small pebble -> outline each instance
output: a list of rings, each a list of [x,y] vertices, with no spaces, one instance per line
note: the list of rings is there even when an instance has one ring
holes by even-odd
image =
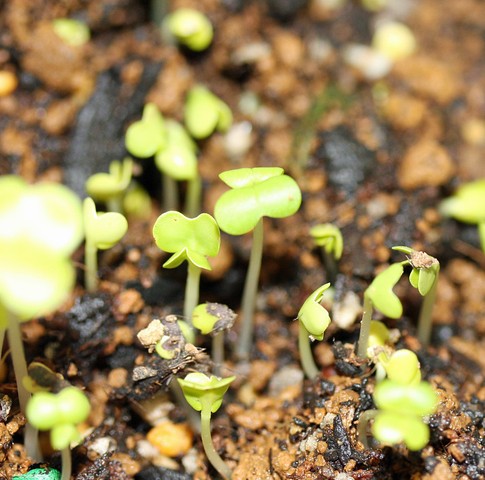
[[[0,70],[0,97],[7,96],[14,92],[18,84],[18,80],[16,76],[13,72],[6,70]]]
[[[374,48],[379,52],[393,61],[396,61],[410,56],[416,49],[416,40],[413,32],[404,24],[397,22],[387,22],[378,26],[375,32],[372,42]]]
[[[193,441],[193,435],[188,425],[184,423],[174,423],[170,421],[164,421],[150,430],[147,435],[147,438],[150,443],[156,447],[161,454],[170,457],[175,457],[186,454],[191,449]]]

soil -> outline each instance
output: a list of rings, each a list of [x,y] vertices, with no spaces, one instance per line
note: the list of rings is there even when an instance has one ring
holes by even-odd
[[[172,0],[170,9],[189,5],[206,13],[215,27],[215,39],[209,50],[196,54],[166,43],[150,19],[149,1],[123,0],[0,0],[0,68],[18,86],[0,96],[0,174],[17,173],[30,181],[61,180],[85,197],[84,182],[90,174],[108,169],[109,162],[126,156],[123,138],[128,125],[140,117],[144,102],[154,101],[166,117],[182,120],[184,95],[196,82],[206,85],[232,108],[241,150],[228,152],[226,136],[218,133],[199,143],[200,170],[204,184],[204,211],[210,212],[223,189],[217,174],[241,166],[282,166],[297,180],[304,193],[301,211],[288,219],[265,220],[265,246],[254,341],[249,362],[238,362],[233,352],[238,340],[239,321],[226,337],[226,358],[221,374],[237,376],[213,421],[214,444],[233,472],[233,480],[374,479],[485,479],[484,422],[485,384],[485,260],[475,227],[440,217],[437,205],[461,184],[485,175],[485,4],[482,0],[440,1],[391,1],[383,13],[370,13],[357,0],[332,11],[325,1]],[[130,218],[130,230],[119,246],[100,254],[100,292],[86,295],[82,281],[83,248],[73,257],[79,268],[79,281],[68,303],[51,315],[23,325],[28,360],[45,364],[88,394],[93,408],[79,445],[73,449],[73,479],[209,479],[218,477],[206,461],[199,436],[187,428],[188,412],[170,388],[175,378],[194,370],[212,372],[210,339],[200,336],[193,348],[170,363],[145,350],[135,335],[153,319],[182,313],[185,269],[162,270],[164,254],[155,247],[150,229],[160,212],[160,180],[151,160],[137,161],[137,179],[153,196],[150,219]],[[374,407],[372,395],[375,384],[372,365],[355,357],[362,292],[378,272],[390,262],[402,260],[392,245],[408,245],[439,258],[441,268],[431,347],[424,348],[414,335],[421,298],[404,280],[395,288],[405,307],[402,319],[385,321],[397,334],[397,348],[410,348],[418,354],[424,379],[434,385],[440,400],[437,412],[428,418],[432,439],[422,451],[410,452],[403,446],[365,448],[356,436],[359,414]],[[344,250],[335,284],[335,301],[341,306],[322,342],[314,343],[314,354],[322,373],[317,380],[304,380],[299,362],[297,312],[309,294],[328,279],[321,255],[308,233],[311,225],[334,222],[343,232]],[[416,54],[395,63],[389,75],[373,82],[343,60],[344,48],[351,43],[370,44],[375,24],[384,18],[401,19],[414,31],[418,46]],[[213,260],[214,271],[202,278],[201,298],[238,309],[250,248],[250,236],[224,237],[220,256]],[[0,409],[0,479],[26,472],[32,465],[22,446],[23,415],[19,411],[12,369],[8,359],[2,369]],[[58,40],[48,23],[56,17],[72,17],[88,22],[93,37],[84,47],[71,47]],[[186,440],[189,447],[180,455],[158,450],[146,437],[153,426],[165,423],[171,427],[168,444]],[[45,452],[51,466],[59,466],[60,458],[45,442]]]

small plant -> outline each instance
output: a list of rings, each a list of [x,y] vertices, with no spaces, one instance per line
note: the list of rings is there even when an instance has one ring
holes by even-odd
[[[219,375],[221,367],[224,361],[224,331],[232,328],[236,315],[230,308],[225,305],[211,302],[198,305],[193,311],[192,316],[192,323],[194,327],[198,329],[205,335],[210,334],[213,340],[211,353],[214,364],[214,371],[216,375]]]
[[[310,344],[310,340],[322,340],[325,332],[331,321],[328,311],[320,304],[323,298],[324,293],[330,286],[329,282],[316,290],[308,297],[299,311],[297,318],[299,322],[299,349],[301,362],[306,376],[311,379],[318,376],[319,370],[314,361],[311,350]]]
[[[485,252],[485,179],[480,179],[463,185],[458,188],[454,195],[441,202],[440,207],[441,214],[448,217],[451,217],[464,223],[477,224],[482,252]]]
[[[290,177],[284,174],[283,169],[276,167],[259,167],[257,168],[243,168],[224,172],[219,175],[222,181],[232,188],[221,196],[216,203],[214,215],[220,227],[223,231],[232,235],[241,235],[253,230],[253,242],[247,275],[244,288],[242,303],[242,327],[238,349],[238,355],[242,358],[248,358],[252,337],[254,309],[263,249],[263,217],[282,218],[292,215],[299,209],[301,202],[301,192],[296,182]]]
[[[80,440],[80,435],[76,426],[86,420],[89,414],[91,409],[89,401],[84,393],[77,388],[71,386],[63,389],[57,394],[41,391],[34,394],[27,404],[26,415],[29,422],[36,428],[40,430],[50,430],[50,440],[53,448],[61,451],[62,461],[62,475],[61,480],[70,480],[72,467],[71,461],[70,446],[71,442],[76,442]]]
[[[231,383],[235,380],[234,376],[222,379],[214,376],[208,377],[202,373],[196,372],[188,374],[184,379],[177,379],[180,385],[186,400],[193,409],[201,412],[201,434],[204,450],[208,459],[213,466],[225,480],[229,480],[232,475],[231,470],[219,455],[215,449],[212,441],[210,424],[211,418],[211,414],[216,412],[221,406],[223,397]]]
[[[96,201],[105,203],[109,211],[123,213],[123,197],[129,186],[132,177],[133,163],[131,159],[127,157],[121,162],[115,160],[110,163],[109,169],[109,173],[97,173],[88,178],[85,187],[88,195]]]
[[[224,102],[205,87],[197,85],[188,92],[184,109],[184,119],[188,132],[196,139],[202,139],[206,138],[216,130],[222,132],[228,130],[232,123],[232,113],[229,107]]]
[[[153,227],[153,234],[157,246],[162,250],[174,254],[163,264],[163,268],[175,268],[185,261],[188,261],[188,272],[185,292],[184,311],[184,317],[188,322],[192,317],[192,313],[198,302],[201,269],[212,270],[206,256],[217,256],[220,246],[220,232],[216,221],[208,213],[203,213],[192,220],[175,211],[169,211],[159,216]]]
[[[203,51],[209,47],[213,38],[213,28],[211,23],[207,17],[199,11],[188,8],[179,8],[167,16],[161,28],[174,38],[179,43],[194,51]]]
[[[84,200],[83,213],[86,239],[85,248],[85,262],[86,266],[85,275],[85,286],[88,292],[95,292],[98,286],[97,263],[97,253],[98,249],[108,249],[117,244],[126,233],[128,228],[128,224],[126,219],[122,214],[115,212],[97,213],[95,204],[92,198],[89,197]]]
[[[329,223],[316,225],[310,229],[310,233],[316,245],[321,248],[328,281],[334,284],[337,274],[337,262],[341,258],[343,251],[343,238],[340,229],[336,226]]]
[[[85,23],[78,20],[66,18],[60,18],[52,20],[52,26],[57,36],[58,36],[67,44],[74,47],[79,47],[87,43],[90,39],[90,32],[89,28]]]

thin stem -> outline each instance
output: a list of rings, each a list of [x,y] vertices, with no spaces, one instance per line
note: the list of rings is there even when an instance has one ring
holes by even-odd
[[[203,406],[201,413],[201,436],[204,450],[209,461],[212,465],[225,480],[231,480],[232,473],[230,469],[218,454],[214,447],[211,435],[211,425],[210,427],[211,413],[210,406]]]
[[[188,262],[188,269],[185,293],[184,306],[184,313],[185,321],[192,327],[192,313],[195,307],[197,306],[199,298],[199,287],[200,281],[201,269],[189,261]]]
[[[439,270],[438,270],[433,284],[428,294],[424,296],[423,302],[420,311],[418,322],[417,335],[419,339],[423,346],[428,346],[430,342],[432,326],[432,312],[436,297],[439,273]]]
[[[96,291],[98,287],[98,271],[97,250],[96,246],[90,242],[86,240],[85,249],[85,287],[88,292],[92,293]]]
[[[239,342],[237,349],[237,356],[242,360],[248,359],[249,355],[250,346],[252,342],[253,330],[253,319],[258,285],[261,266],[263,249],[264,232],[263,227],[263,219],[261,218],[256,225],[253,232],[253,241],[249,265],[246,277],[242,301],[242,323]]]
[[[337,262],[332,254],[327,253],[324,247],[322,247],[322,255],[326,273],[327,282],[335,284],[338,270]]]
[[[214,335],[212,338],[212,358],[214,365],[214,376],[220,376],[221,369],[223,365],[224,359],[224,331],[222,330]]]
[[[316,365],[314,360],[311,348],[309,333],[303,324],[299,321],[299,346],[300,360],[305,374],[308,378],[312,379],[318,376],[320,371]]]
[[[61,450],[62,473],[61,480],[70,480],[71,476],[72,468],[72,463],[71,452],[69,447],[67,447]]]
[[[178,204],[178,188],[177,181],[172,178],[166,174],[162,174],[163,192],[163,207],[165,211],[172,211],[177,210]]]
[[[200,211],[202,184],[201,177],[198,175],[193,179],[188,180],[187,185],[184,213],[187,216],[191,218],[196,217],[200,212]]]
[[[371,409],[373,410],[368,410],[360,414],[358,424],[358,438],[360,442],[364,445],[365,449],[369,449],[368,436],[368,430],[369,422],[377,416],[379,410]]]
[[[371,323],[373,310],[372,302],[364,291],[364,298],[363,313],[358,343],[358,349],[357,353],[360,358],[367,358],[367,353],[368,343],[370,332]]]
[[[109,212],[112,212],[123,213],[123,194],[119,195],[117,195],[113,197],[106,201],[106,206]]]
[[[25,414],[27,403],[31,397],[30,393],[24,386],[23,381],[28,375],[27,367],[24,348],[22,340],[22,336],[20,322],[16,315],[8,311],[8,330],[7,332],[12,361],[16,379],[20,410]],[[24,438],[24,445],[28,456],[36,461],[42,461],[42,456],[39,449],[38,440],[38,431],[28,422],[25,427]]]

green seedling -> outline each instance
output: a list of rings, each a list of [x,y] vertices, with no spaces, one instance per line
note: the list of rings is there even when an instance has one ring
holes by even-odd
[[[109,168],[109,173],[97,173],[88,178],[85,187],[88,195],[96,201],[105,203],[109,211],[123,213],[123,198],[129,186],[132,177],[133,167],[133,161],[127,157],[122,162],[116,161],[111,162]]]
[[[206,138],[216,130],[220,132],[224,132],[228,130],[232,123],[232,113],[228,105],[206,88],[199,85],[194,87],[188,92],[184,109],[184,119],[188,132],[196,139],[202,139]]]
[[[205,15],[196,10],[188,8],[180,8],[167,16],[162,28],[163,30],[168,32],[178,43],[185,46],[191,50],[198,52],[207,49],[211,44],[213,37],[213,28],[211,23]]]
[[[284,174],[283,169],[276,167],[259,167],[257,168],[243,168],[224,172],[219,175],[222,181],[232,188],[220,197],[215,206],[215,217],[220,227],[223,231],[232,235],[241,235],[253,230],[253,241],[248,271],[245,283],[242,302],[242,327],[238,351],[240,358],[248,358],[252,337],[254,309],[262,257],[263,247],[263,217],[282,218],[292,215],[299,209],[301,202],[301,192],[296,182],[290,177]]]
[[[457,189],[454,195],[441,202],[439,209],[442,215],[453,218],[465,223],[477,224],[482,252],[485,252],[485,179],[481,179],[463,185]]]
[[[158,216],[153,228],[153,234],[156,244],[161,250],[174,254],[163,264],[163,268],[175,268],[185,261],[188,261],[188,272],[185,292],[184,311],[184,317],[188,322],[192,317],[192,313],[198,302],[201,269],[212,270],[207,258],[218,255],[220,244],[220,232],[216,221],[208,213],[203,213],[193,219],[188,218],[179,212],[171,211]]]
[[[85,248],[85,262],[86,266],[85,275],[85,286],[88,292],[95,292],[98,286],[97,263],[97,252],[99,248],[103,250],[111,248],[119,242],[126,233],[128,228],[128,224],[126,218],[121,214],[116,212],[98,213],[94,202],[92,198],[89,197],[84,200],[84,206],[83,213],[86,239]]]
[[[87,43],[90,39],[90,31],[88,26],[83,22],[74,19],[64,18],[59,18],[52,21],[52,26],[55,33],[67,44],[74,47],[79,47]]]
[[[390,339],[390,333],[387,327],[381,322],[372,320],[370,323],[370,330],[367,351],[367,357],[373,361],[376,367],[376,378],[378,381],[384,379],[386,376],[386,372],[383,366],[383,362],[387,361],[389,347],[386,345]]]
[[[43,431],[50,430],[50,440],[53,448],[61,451],[62,463],[62,475],[61,480],[69,480],[71,476],[72,465],[71,463],[70,446],[71,442],[78,442],[80,439],[80,434],[75,426],[85,421],[90,413],[91,407],[88,399],[82,391],[75,387],[66,387],[56,394],[48,392],[36,392],[29,401],[27,405],[26,415],[29,422],[36,428]]]
[[[324,293],[330,286],[329,282],[316,290],[308,297],[299,311],[297,318],[299,322],[299,345],[300,357],[304,371],[307,377],[311,379],[318,376],[319,370],[314,361],[311,350],[310,344],[310,340],[322,340],[325,332],[331,321],[329,313],[320,303],[323,298]]]
[[[420,364],[417,356],[413,351],[406,349],[401,349],[396,351],[388,358],[381,360],[381,362],[386,372],[388,379],[394,382],[405,385],[410,385],[419,383],[421,380]]]
[[[329,223],[316,225],[310,229],[310,233],[316,245],[321,248],[323,258],[329,282],[334,283],[337,275],[337,262],[341,258],[343,251],[343,238],[340,229],[336,226]]]
[[[149,219],[152,211],[152,202],[149,193],[139,184],[133,181],[123,197],[123,210],[128,218],[137,218],[143,220]]]
[[[192,323],[194,327],[198,329],[205,335],[210,334],[213,338],[211,354],[214,365],[214,371],[216,375],[219,375],[221,367],[224,361],[224,331],[232,328],[236,315],[228,306],[216,303],[208,302],[199,305],[193,310],[192,317]]]
[[[189,373],[184,379],[177,379],[180,385],[186,400],[193,409],[201,412],[201,435],[205,453],[209,461],[224,479],[228,480],[232,477],[232,472],[216,451],[212,442],[210,422],[211,418],[211,414],[216,412],[221,406],[223,397],[231,383],[235,380],[234,376],[222,379],[214,376],[208,377],[201,373]]]
[[[405,246],[397,246],[392,249],[405,253],[408,257],[407,263],[413,268],[409,276],[409,280],[411,284],[424,298],[420,311],[418,321],[417,334],[418,338],[425,347],[429,344],[431,335],[432,319],[432,310],[435,302],[440,268],[440,265],[437,259],[423,252],[417,251]]]
[[[410,450],[420,450],[429,442],[429,426],[423,421],[423,417],[435,413],[437,406],[437,396],[432,386],[427,382],[404,384],[390,380],[384,380],[376,386],[373,397],[378,410],[370,410],[363,413],[359,420],[359,437],[367,447],[366,434],[369,421],[373,418],[372,432],[375,438],[384,444],[393,445],[404,442]]]

